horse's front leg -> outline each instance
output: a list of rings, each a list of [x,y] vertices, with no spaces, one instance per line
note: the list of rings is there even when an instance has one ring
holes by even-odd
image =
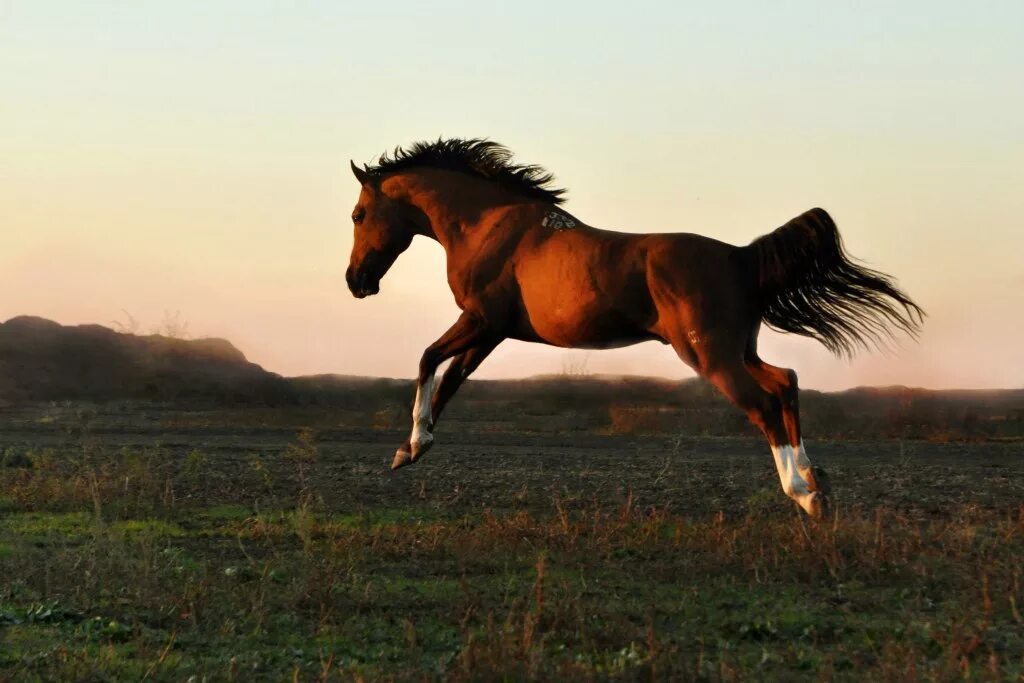
[[[438,366],[446,360],[454,356],[467,353],[477,348],[486,349],[476,362],[477,366],[496,344],[481,315],[465,311],[452,327],[433,344],[425,350],[420,360],[416,396],[412,412],[413,427],[409,438],[396,452],[392,465],[393,470],[415,461],[429,449],[433,442],[432,428],[436,413],[441,411],[431,405],[443,405],[454,392],[461,380],[454,384],[454,377],[450,382],[451,368],[442,381],[443,393],[439,392],[439,398],[435,401],[434,394],[435,376]]]
[[[495,348],[501,340],[493,340],[484,342],[455,357],[443,376],[433,396],[431,422],[434,429],[442,411],[464,381]],[[411,437],[396,451],[392,465],[392,470],[413,463]]]

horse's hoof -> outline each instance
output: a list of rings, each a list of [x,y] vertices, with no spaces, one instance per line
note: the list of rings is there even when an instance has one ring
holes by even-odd
[[[402,449],[396,451],[390,470],[394,471],[404,466],[412,463],[414,459],[411,453]]]
[[[800,505],[809,517],[820,520],[826,517],[830,510],[830,502],[828,496],[819,491],[813,491],[806,496],[803,500],[799,501]]]
[[[412,461],[416,461],[426,453],[431,447],[433,443],[433,437],[430,433],[426,433],[421,436],[419,440],[415,440],[411,442],[411,457]]]

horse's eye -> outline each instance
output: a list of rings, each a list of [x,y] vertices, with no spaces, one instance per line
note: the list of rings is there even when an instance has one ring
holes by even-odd
[[[353,213],[352,218],[353,222],[357,224],[362,222],[364,219],[366,214],[365,209],[359,208]]]

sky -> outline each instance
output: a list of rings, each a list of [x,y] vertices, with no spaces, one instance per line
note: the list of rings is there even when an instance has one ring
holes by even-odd
[[[422,351],[457,319],[439,245],[419,237],[382,282],[381,295],[356,301],[343,281],[352,243],[350,213],[359,192],[348,161],[370,162],[387,148],[437,136],[488,137],[511,147],[519,161],[542,164],[569,190],[568,210],[592,225],[636,232],[697,232],[742,245],[813,206],[823,206],[835,217],[850,252],[891,275],[929,312],[922,336],[888,352],[862,353],[852,361],[836,359],[811,339],[763,333],[760,349],[765,360],[798,370],[802,386],[831,390],[867,384],[973,388],[1024,386],[1024,189],[1024,2],[504,2],[65,2],[0,0],[0,320],[29,313],[69,324],[139,321],[144,331],[177,314],[194,336],[226,337],[266,369],[288,375],[327,373],[412,377]],[[586,352],[506,341],[480,368],[477,377],[515,377],[575,370],[684,378],[694,374],[666,347],[653,342],[615,351]]]

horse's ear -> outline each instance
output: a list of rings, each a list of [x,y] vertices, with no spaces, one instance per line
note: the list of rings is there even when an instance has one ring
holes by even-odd
[[[350,160],[351,169],[354,175],[361,185],[367,185],[370,180],[370,174],[364,169],[360,169],[354,162]]]

